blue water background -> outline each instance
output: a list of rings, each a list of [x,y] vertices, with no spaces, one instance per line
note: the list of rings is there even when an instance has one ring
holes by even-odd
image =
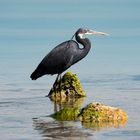
[[[80,27],[86,27],[100,31],[108,32],[110,35],[106,37],[102,36],[88,36],[92,43],[92,48],[87,57],[80,62],[70,68],[69,70],[77,74],[81,81],[87,93],[87,97],[83,104],[83,107],[90,102],[95,101],[122,108],[129,114],[129,120],[125,127],[118,129],[115,128],[102,130],[94,133],[78,124],[72,123],[76,127],[91,134],[91,139],[117,139],[121,140],[128,139],[140,139],[140,118],[139,120],[140,111],[139,107],[140,93],[140,7],[140,0],[119,0],[115,1],[111,0],[79,0],[75,1],[57,0],[0,0],[0,111],[0,133],[3,138],[7,140],[24,139],[41,139],[41,134],[33,128],[32,118],[51,114],[53,111],[53,104],[46,98],[43,97],[47,95],[56,76],[44,76],[35,82],[30,80],[29,76],[44,56],[53,48],[60,43],[71,38],[74,32]]]

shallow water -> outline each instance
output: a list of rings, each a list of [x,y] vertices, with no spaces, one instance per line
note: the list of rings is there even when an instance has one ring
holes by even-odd
[[[139,66],[140,58],[139,54],[140,50],[139,36],[140,38],[140,15],[139,0],[135,0],[131,1],[127,0],[123,1],[119,0],[115,2],[110,0],[89,0],[85,1],[81,0],[73,1],[67,1],[62,0],[58,1],[50,0],[26,0],[22,1],[14,0],[0,0],[0,135],[3,140],[20,140],[61,139],[78,139],[83,140],[87,139],[122,140],[136,140],[140,139],[140,121],[139,117],[140,113],[140,64]],[[89,128],[78,121],[57,121],[50,117],[50,114],[54,113],[56,108],[55,104],[46,97],[54,81],[55,76],[45,76],[36,81],[31,81],[29,77],[31,73],[44,56],[56,45],[65,40],[70,39],[75,30],[80,27],[87,27],[101,31],[109,32],[110,36],[106,37],[89,37],[94,47],[93,47],[87,57],[80,62],[69,69],[71,71],[77,74],[88,96],[80,102],[81,108],[91,102],[99,102],[124,109],[128,114],[129,118],[128,122],[124,125],[119,126],[105,125],[101,127],[94,126]],[[57,106],[58,110],[61,106]]]
[[[139,118],[139,111],[140,113],[139,104],[140,106],[139,100],[140,82],[136,80],[133,76],[111,75],[103,75],[105,76],[90,78],[88,82],[87,79],[83,79],[82,83],[87,93],[87,97],[80,102],[81,108],[91,102],[100,102],[105,104],[122,108],[127,112],[129,116],[129,120],[125,125],[115,126],[115,127],[109,124],[102,126],[97,127],[97,126],[88,127],[83,125],[78,121],[57,121],[48,116],[54,112],[55,108],[55,104],[48,99],[45,95],[47,95],[49,91],[45,85],[43,85],[44,81],[39,85],[35,83],[35,85],[25,85],[25,87],[19,88],[24,84],[10,85],[9,84],[9,88],[1,90],[0,99],[1,97],[0,108],[1,108],[0,115],[0,131],[1,136],[5,139],[9,139],[13,140],[18,139],[42,139],[41,136],[45,139],[91,139],[139,139],[140,135]],[[59,109],[60,105],[56,107]]]

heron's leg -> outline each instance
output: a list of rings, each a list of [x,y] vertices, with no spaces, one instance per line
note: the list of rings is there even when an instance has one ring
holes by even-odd
[[[62,83],[61,78],[61,73],[59,76],[59,89],[60,97],[60,101],[62,99],[61,88],[61,81]]]
[[[55,81],[53,85],[53,88],[55,88],[57,84],[59,78],[59,74],[58,74]]]
[[[57,93],[58,91],[60,95],[60,101],[62,99],[61,88],[61,74],[58,74],[54,83],[53,86],[55,94],[55,98]]]
[[[53,85],[53,88],[55,93],[55,97],[56,99],[57,89],[57,85],[59,77],[59,74],[58,74],[55,81]]]

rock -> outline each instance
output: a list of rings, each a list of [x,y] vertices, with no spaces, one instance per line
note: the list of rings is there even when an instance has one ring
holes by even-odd
[[[80,81],[77,76],[78,75],[71,73],[73,72],[68,72],[66,73],[65,73],[63,77],[60,79],[55,87],[55,90],[52,86],[52,89],[50,91],[48,96],[52,99],[51,100],[55,101],[59,101],[61,99],[62,102],[66,100],[68,98],[74,97],[78,98],[81,97],[85,97],[86,95],[86,94],[82,86],[81,85]]]
[[[118,127],[126,124],[128,117],[125,111],[122,110],[122,109],[109,106],[99,103],[91,103],[85,107],[82,109],[81,110],[79,106],[71,107],[67,107],[58,111],[55,113],[51,115],[54,119],[61,121],[80,120],[82,124],[85,128],[90,128],[92,127],[97,129],[98,130],[105,127]]]
[[[122,124],[126,123],[127,119],[128,121],[128,116],[125,111],[124,111],[121,109],[109,106],[99,103],[90,103],[90,104],[86,106],[86,107],[82,109],[79,115],[79,120],[80,118],[81,122],[87,123],[85,122],[97,122],[99,124],[104,124],[102,123],[106,124],[106,122],[109,122],[111,124],[112,121],[113,123],[113,124],[117,122],[118,123],[122,123]],[[94,124],[96,123],[92,123]]]

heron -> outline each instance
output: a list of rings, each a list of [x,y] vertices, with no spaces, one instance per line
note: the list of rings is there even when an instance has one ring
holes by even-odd
[[[57,76],[55,82],[56,83],[63,72],[76,63],[85,57],[89,52],[91,48],[91,43],[89,39],[84,36],[87,35],[108,35],[108,34],[104,32],[100,32],[86,28],[79,28],[74,34],[72,38],[72,39],[65,41],[58,45],[47,54],[40,63],[35,70],[30,76],[32,80],[35,80],[45,75],[53,75],[57,74]],[[79,45],[80,44],[84,47],[80,47]],[[73,38],[75,35],[75,40],[73,40]]]

